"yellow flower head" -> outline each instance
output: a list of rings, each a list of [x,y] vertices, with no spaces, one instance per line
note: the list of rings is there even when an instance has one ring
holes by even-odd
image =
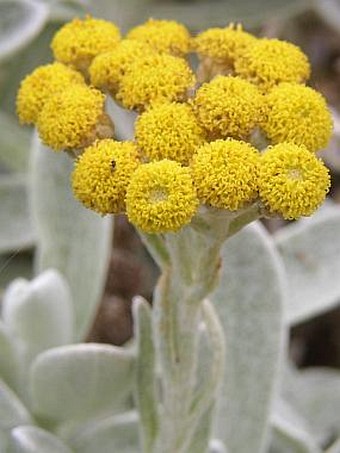
[[[169,53],[176,56],[183,56],[189,52],[190,34],[184,25],[170,20],[159,20],[149,19],[147,22],[132,29],[130,31],[127,36],[128,39],[135,40],[145,43],[151,46],[155,51]]]
[[[51,97],[46,103],[38,118],[37,126],[39,134],[43,142],[55,150],[59,150],[77,148],[81,148],[92,142],[96,137],[96,127],[103,113],[104,101],[105,97],[101,92],[95,89],[80,85],[74,85]]]
[[[322,95],[311,88],[302,85],[296,84],[283,83],[274,88],[267,96],[268,111],[268,115],[263,125],[263,129],[267,136],[274,144],[279,143],[284,141],[304,145],[311,151],[316,151],[326,146],[330,138],[332,130],[332,119],[325,100]]]
[[[174,232],[190,222],[198,207],[198,201],[189,170],[183,167],[178,163],[170,160],[162,160],[141,165],[133,175],[127,191],[126,202],[126,208],[128,217],[130,221],[143,231],[149,233],[157,233]]]
[[[259,190],[261,199],[270,211],[281,214],[285,219],[296,219],[302,216],[309,216],[319,207],[324,200],[330,186],[330,179],[328,171],[321,160],[307,150],[304,146],[300,146],[290,143],[282,143],[269,148],[261,157],[259,175]]]
[[[141,151],[143,157],[150,161],[154,160],[171,159],[187,165],[196,149],[204,140],[204,134],[202,129],[198,124],[197,120],[190,106],[186,104],[174,103],[164,103],[149,109],[138,118],[135,129],[136,133],[137,144]]]
[[[76,198],[83,203],[86,207],[104,215],[111,213],[120,213],[125,211],[125,203],[126,189],[130,181],[132,175],[138,167],[139,163],[136,146],[131,142],[118,142],[111,139],[106,139],[97,141],[91,146],[85,149],[84,153],[80,156],[76,162],[72,178],[73,191]]]
[[[120,39],[120,33],[118,28],[112,23],[101,19],[97,19],[87,16],[84,20],[76,18],[72,21],[64,25],[55,35],[52,41],[51,46],[55,59],[66,64],[70,64],[81,70],[86,70],[94,57],[98,54],[112,50],[116,47]]]
[[[94,86],[104,90],[108,90],[113,96],[117,91],[121,80],[126,72],[136,59],[141,58],[152,51],[148,45],[141,42],[129,40],[122,40],[113,51],[103,53],[94,58],[90,67],[89,71],[91,82]]]
[[[310,77],[310,65],[307,57],[299,48],[291,43],[275,39],[268,39],[265,38],[257,40],[252,44],[247,47],[240,57],[235,60],[235,71],[242,77],[252,82],[257,84],[265,91],[282,82],[304,83]]]
[[[21,82],[17,97],[17,112],[21,123],[33,124],[37,121],[39,113],[50,96],[66,88],[73,83],[83,84],[85,83],[82,75],[74,70],[58,62],[38,67]]]
[[[194,156],[191,167],[194,181],[200,201],[217,208],[223,208],[232,211],[237,210],[253,200],[257,194],[257,182],[258,172],[259,152],[249,144],[245,142],[232,139],[220,140],[202,145]]]
[[[122,79],[119,90],[117,94],[117,99],[127,108],[134,108],[142,110],[149,105],[155,102],[182,100],[186,98],[187,91],[195,85],[195,77],[189,66],[184,59],[166,54],[155,54],[146,55],[144,58],[136,60]]]
[[[218,76],[210,82],[204,84],[199,88],[193,101],[194,110],[201,125],[208,131],[212,138],[220,138],[231,137],[241,139],[247,139],[252,130],[262,121],[264,98],[257,88],[253,84],[238,77],[224,76]]]
[[[252,43],[256,41],[256,38],[252,35],[244,31],[243,30],[241,25],[230,24],[228,27],[222,28],[211,28],[201,33],[193,39],[193,46],[195,50],[201,58],[207,57],[220,63],[224,63],[232,67],[236,58]]]

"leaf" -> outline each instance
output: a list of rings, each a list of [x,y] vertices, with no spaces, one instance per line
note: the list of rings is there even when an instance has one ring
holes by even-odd
[[[301,371],[291,369],[287,370],[282,383],[283,388],[282,393],[284,399],[307,421],[311,431],[320,444],[328,443],[330,439],[340,437],[340,415],[339,411],[340,403],[340,372],[337,370],[333,370],[325,368],[314,368]]]
[[[288,287],[288,295],[285,308],[285,319],[288,324],[293,325],[306,320],[328,310],[338,304],[340,300],[340,280],[333,276],[340,274],[340,206],[321,210],[316,217],[292,224],[281,229],[275,236],[275,241],[284,263],[287,275]]]
[[[0,3],[0,59],[4,59],[26,46],[28,42],[32,41],[37,34],[42,30],[48,18],[49,11],[47,5],[42,2],[34,0],[2,0]]]
[[[50,433],[40,428],[33,426],[19,426],[11,431],[11,447],[14,453],[72,453],[71,449],[65,445],[62,441]]]
[[[2,124],[0,138],[0,158],[1,164],[3,164],[10,170],[23,173],[27,172],[31,134],[30,134],[29,129],[20,126],[15,118],[8,114],[0,111],[0,124]]]
[[[222,440],[231,452],[246,453],[263,452],[266,444],[271,404],[276,384],[279,364],[283,343],[282,318],[282,306],[284,293],[282,265],[268,234],[259,223],[254,223],[246,227],[233,237],[227,240],[222,250],[222,268],[220,285],[210,298],[215,304],[226,335],[226,366],[224,384],[221,391],[216,430],[215,436]]]
[[[262,24],[265,20],[270,18],[274,15],[282,18],[286,18],[301,11],[308,3],[304,0],[256,0],[252,1],[224,0],[215,0],[208,2],[204,0],[170,1],[149,0],[145,1],[137,0],[126,0],[123,4],[119,1],[105,0],[100,0],[92,3],[90,11],[95,15],[101,16],[117,22],[125,30],[146,20],[150,17],[155,17],[165,19],[179,20],[184,23],[192,30],[198,31],[208,27],[217,26],[225,26],[231,22],[241,22],[247,26]]]
[[[78,344],[51,349],[39,355],[32,365],[30,385],[32,396],[32,402],[35,413],[48,419],[62,422],[78,418],[93,418],[100,414],[104,414],[108,411],[113,412],[117,411],[131,391],[134,379],[134,359],[132,354],[121,348],[107,345],[95,344]]]
[[[67,344],[73,341],[73,318],[71,297],[67,283],[59,273],[52,269],[41,274],[31,282],[21,279],[15,280],[9,287],[3,297],[3,308],[2,313],[4,322],[18,341],[21,353],[22,365],[25,369],[37,354],[51,347]]]
[[[21,402],[14,393],[4,382],[0,380],[0,429],[6,430],[11,429],[18,425],[31,423],[31,418],[28,412]]]
[[[17,356],[13,340],[10,334],[8,327],[0,320],[0,378],[9,386],[13,389],[15,389],[17,384],[17,379],[18,367]]]
[[[152,326],[151,309],[148,303],[141,297],[136,297],[134,300],[133,310],[135,326],[135,336],[137,345],[136,362],[136,402],[140,417],[141,435],[145,452],[151,450],[154,442],[156,438],[159,427],[158,413],[156,396],[155,367],[155,353],[152,335]]]
[[[138,414],[134,411],[110,417],[89,427],[79,436],[73,441],[72,446],[76,453],[105,453],[109,452],[130,453],[139,453],[141,450],[139,445],[138,432]]]
[[[270,453],[321,453],[321,450],[317,446],[315,442],[306,428],[302,419],[288,406],[283,402],[281,402],[275,406],[274,414],[272,416],[272,440],[270,449]]]
[[[340,438],[325,452],[328,453],[340,453]]]
[[[104,218],[93,212],[84,208],[81,204],[74,199],[70,185],[70,176],[73,166],[72,160],[64,153],[56,153],[41,145],[37,138],[33,142],[32,183],[32,212],[34,224],[39,239],[37,252],[38,256],[37,269],[39,271],[49,268],[54,268],[60,271],[66,278],[69,283],[74,303],[76,339],[83,339],[91,325],[104,288],[111,249],[112,227],[113,217]]]
[[[2,175],[0,179],[0,253],[6,253],[18,249],[23,250],[32,247],[35,241],[35,236],[30,216],[27,194],[27,186],[25,181],[22,177],[14,176],[4,176]]]

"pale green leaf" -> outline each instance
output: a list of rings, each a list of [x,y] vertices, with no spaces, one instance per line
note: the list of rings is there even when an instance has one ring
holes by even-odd
[[[327,449],[326,453],[340,453],[340,438],[334,443],[333,443],[329,449]]]
[[[281,400],[275,407],[271,420],[272,426],[270,453],[322,453],[306,427],[304,422],[294,410]]]
[[[49,419],[61,422],[78,418],[92,418],[100,414],[113,413],[119,410],[127,396],[131,391],[134,380],[134,358],[130,353],[122,348],[107,345],[95,344],[80,344],[51,349],[39,355],[31,367],[31,381],[32,401],[35,413]]]
[[[13,389],[16,388],[17,382],[18,364],[17,360],[18,360],[13,338],[10,334],[9,328],[0,320],[0,378],[8,385]]]
[[[286,18],[300,11],[308,4],[306,0],[249,0],[245,1],[231,0],[213,0],[208,2],[205,0],[171,1],[147,0],[126,0],[125,2],[108,0],[98,0],[91,4],[91,11],[96,15],[111,19],[120,25],[125,30],[142,22],[151,17],[166,19],[176,19],[184,23],[192,29],[196,31],[213,26],[224,26],[231,22],[241,22],[247,25],[257,25],[269,18],[278,15],[282,18]]]
[[[246,227],[225,243],[222,253],[221,283],[210,299],[216,304],[226,336],[226,366],[224,382],[220,395],[216,432],[216,437],[222,440],[231,452],[246,453],[264,452],[267,439],[270,411],[276,385],[279,364],[283,345],[282,308],[284,292],[282,265],[268,234],[259,223],[254,223]]]
[[[17,249],[22,250],[32,247],[35,241],[35,236],[31,220],[28,202],[27,191],[27,185],[24,178],[17,176],[1,176],[0,181],[0,253],[6,253]]]
[[[29,157],[31,135],[29,130],[19,125],[18,120],[5,112],[0,112],[0,123],[1,127],[0,142],[0,161],[1,165],[5,165],[7,169],[23,173],[27,172],[27,169]]]
[[[333,370],[325,368],[310,368],[312,369],[300,370],[288,369],[282,382],[282,394],[284,399],[307,421],[311,431],[320,444],[328,443],[330,439],[340,437],[340,372],[337,370]]]
[[[40,1],[34,0],[0,0],[0,59],[5,59],[27,45],[43,28],[48,18],[49,11],[47,5]]]
[[[6,430],[11,429],[19,425],[31,423],[31,418],[27,410],[20,401],[15,394],[4,382],[0,380],[0,428]]]
[[[20,426],[11,430],[11,453],[72,453],[72,450],[68,447],[59,439],[50,433],[40,428],[33,426]]]
[[[21,354],[22,365],[24,369],[38,353],[52,347],[68,344],[73,341],[73,322],[72,303],[69,289],[65,280],[58,272],[51,270],[43,273],[30,282],[22,279],[17,279],[12,283],[4,294],[2,314],[4,322],[18,341]]]
[[[133,310],[135,326],[135,335],[137,344],[136,363],[136,402],[140,415],[141,435],[145,451],[151,450],[153,444],[156,438],[159,424],[156,394],[155,367],[155,353],[152,335],[152,324],[151,309],[148,303],[141,297],[136,297],[134,300]]]
[[[109,216],[104,218],[86,208],[73,198],[70,179],[73,166],[72,160],[64,153],[56,153],[45,147],[36,139],[33,144],[32,183],[32,212],[35,229],[39,238],[37,254],[38,254],[37,271],[49,268],[54,268],[60,271],[66,278],[69,283],[74,303],[76,338],[83,339],[91,325],[103,292],[111,249],[112,227],[113,218]]]
[[[340,302],[340,280],[333,277],[340,273],[340,207],[329,207],[319,212],[316,217],[292,224],[281,229],[276,235],[275,240],[285,266],[288,284],[288,295],[285,308],[285,319],[288,324],[295,324],[306,320],[332,308]]]
[[[72,446],[76,453],[106,453],[110,452],[129,453],[139,453],[142,451],[139,445],[138,430],[138,412],[132,411],[130,412],[110,417],[90,426],[86,429],[73,441]]]

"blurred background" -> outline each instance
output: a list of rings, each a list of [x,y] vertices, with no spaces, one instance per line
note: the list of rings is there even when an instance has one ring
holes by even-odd
[[[232,22],[241,22],[247,30],[259,36],[276,37],[290,41],[300,46],[310,59],[313,71],[311,84],[325,95],[334,114],[334,136],[328,148],[322,155],[331,170],[333,182],[330,196],[335,203],[340,203],[340,0],[172,0],[39,0],[0,0],[0,289],[1,293],[13,278],[20,276],[30,278],[33,273],[33,260],[35,236],[30,220],[30,212],[27,194],[27,176],[29,165],[30,129],[19,126],[15,113],[15,98],[20,81],[38,65],[45,64],[52,60],[49,44],[54,33],[61,25],[76,16],[83,16],[87,13],[113,21],[125,32],[131,27],[149,18],[175,19],[184,23],[194,33],[213,26],[224,26]],[[123,216],[116,220],[109,273],[100,308],[94,324],[88,335],[88,340],[111,343],[119,345],[125,342],[131,335],[132,324],[130,311],[131,297],[140,293],[150,301],[158,272],[133,229]],[[324,366],[340,368],[340,309],[336,308],[307,322],[294,327],[291,332],[290,353],[298,367]],[[276,219],[264,222],[271,234],[283,227],[286,222]]]

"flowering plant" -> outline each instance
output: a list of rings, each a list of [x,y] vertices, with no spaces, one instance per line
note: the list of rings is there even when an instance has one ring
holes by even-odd
[[[79,397],[72,411],[63,413],[55,398],[48,397],[46,381],[41,376],[53,363],[52,357],[61,353],[60,349],[44,352],[32,365],[32,386],[33,411],[44,427],[65,440],[77,451],[83,451],[93,432],[100,438],[110,427],[119,439],[119,425],[135,433],[138,421],[140,443],[131,435],[134,451],[173,453],[216,451],[264,451],[268,442],[267,430],[276,379],[268,380],[269,389],[259,410],[262,420],[258,433],[251,433],[243,445],[233,430],[239,413],[238,407],[228,407],[230,395],[247,387],[235,381],[233,374],[243,363],[228,371],[228,358],[239,346],[224,339],[239,326],[233,324],[233,311],[239,310],[237,303],[254,314],[244,316],[256,324],[256,313],[252,304],[255,297],[267,298],[266,310],[271,311],[273,299],[280,305],[285,291],[280,262],[265,232],[257,225],[245,228],[241,235],[233,236],[250,223],[262,217],[279,215],[288,220],[312,215],[324,200],[330,185],[328,170],[314,153],[327,145],[332,129],[331,117],[323,97],[305,84],[310,76],[309,61],[301,50],[292,44],[274,39],[256,38],[238,26],[210,29],[193,38],[184,26],[173,21],[153,20],[132,29],[123,40],[115,24],[87,16],[68,23],[57,32],[51,44],[56,61],[35,70],[23,80],[18,93],[17,108],[21,123],[35,124],[42,144],[59,153],[64,150],[75,161],[71,179],[74,196],[86,207],[102,215],[125,214],[136,227],[162,273],[155,291],[152,310],[147,302],[137,297],[134,306],[136,342],[134,350],[100,350],[101,356],[111,355],[120,384],[127,379],[127,385],[112,394],[116,413],[131,389],[129,378],[135,372],[134,400],[138,413],[108,421],[107,407],[94,397],[93,406],[102,408],[90,429],[80,428],[90,421],[84,414],[92,409],[87,400],[82,404]],[[271,288],[251,286],[252,292],[233,289],[234,281],[243,276],[233,274],[233,267],[246,268],[239,241],[252,250],[249,261],[271,280]],[[265,351],[274,357],[269,364],[271,376],[277,373],[284,336],[280,310],[277,306],[272,320],[275,328]],[[136,116],[134,136],[123,137],[113,113],[122,108],[133,110]],[[199,59],[196,71],[191,68],[185,56],[194,51]],[[78,346],[74,346],[67,360],[77,356]],[[227,329],[224,333],[217,311]],[[83,326],[76,314],[75,325]],[[68,416],[74,423],[63,423]],[[7,315],[7,323],[16,317]]]

